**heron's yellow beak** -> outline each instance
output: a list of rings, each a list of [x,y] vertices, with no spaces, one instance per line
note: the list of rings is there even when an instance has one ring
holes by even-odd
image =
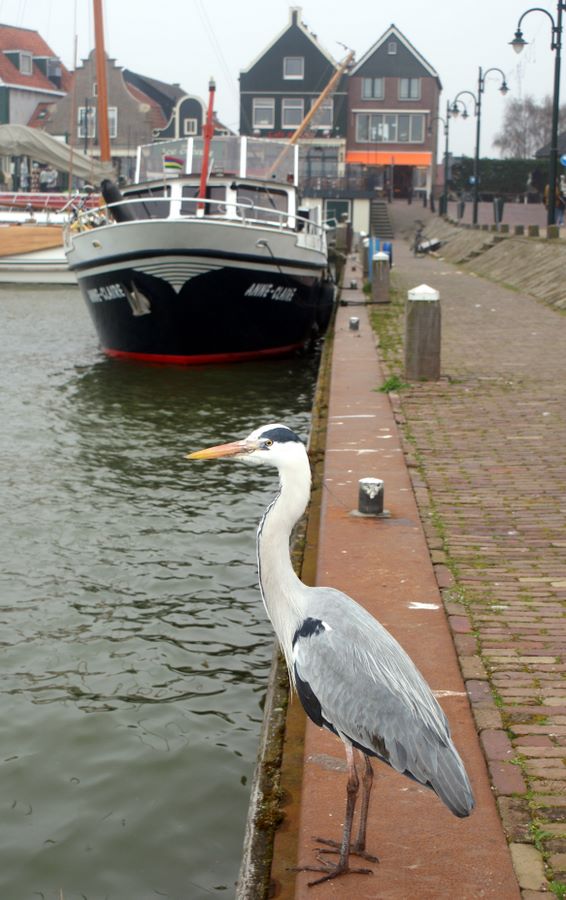
[[[259,442],[251,442],[243,440],[215,446],[196,451],[186,455],[186,459],[212,459],[230,457],[250,453],[259,448]]]

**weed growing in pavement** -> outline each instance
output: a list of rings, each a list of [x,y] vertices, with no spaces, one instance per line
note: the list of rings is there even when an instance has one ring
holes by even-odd
[[[404,389],[406,389],[411,386],[402,380],[398,375],[394,375],[387,378],[380,387],[375,389],[376,390],[383,393],[397,392]]]

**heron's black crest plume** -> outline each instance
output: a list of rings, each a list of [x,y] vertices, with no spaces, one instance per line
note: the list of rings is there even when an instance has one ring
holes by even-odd
[[[286,427],[278,427],[276,428],[269,429],[261,433],[261,439],[268,439],[277,443],[293,442],[300,443],[304,442],[290,429]]]

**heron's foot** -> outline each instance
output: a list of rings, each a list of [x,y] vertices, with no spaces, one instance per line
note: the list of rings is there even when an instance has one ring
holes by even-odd
[[[379,858],[366,852],[364,847],[360,846],[356,843],[350,844],[350,854],[361,858],[373,863],[379,863]],[[325,839],[320,837],[315,837],[314,840],[332,849],[321,849],[317,852],[325,854],[338,853],[341,851],[341,843],[337,841],[329,839]]]
[[[294,867],[290,870],[299,872],[303,871],[323,873],[320,878],[308,882],[308,886],[316,885],[346,874],[361,874],[370,875],[374,872],[370,869],[350,867],[347,862],[341,863],[340,861],[334,865],[321,860],[322,866],[306,866]]]

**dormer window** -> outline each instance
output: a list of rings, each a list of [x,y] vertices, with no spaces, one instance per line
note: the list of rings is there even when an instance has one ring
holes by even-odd
[[[304,57],[285,57],[283,61],[283,78],[289,80],[302,80],[304,77]]]
[[[388,44],[387,49],[388,55],[396,55],[397,53],[397,42],[395,41],[390,41]]]
[[[20,72],[25,75],[31,75],[33,71],[33,59],[31,53],[24,52],[20,52],[20,62],[19,64]]]

